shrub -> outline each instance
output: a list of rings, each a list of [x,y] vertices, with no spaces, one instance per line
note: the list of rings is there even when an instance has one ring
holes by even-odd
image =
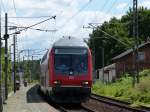
[[[147,78],[142,79],[140,83],[138,85],[137,83],[136,89],[142,92],[146,92],[150,91],[150,76],[145,77]]]
[[[104,84],[103,83],[99,81],[94,84],[92,88],[92,91],[97,94],[102,95],[103,95],[115,98],[117,99],[126,101],[132,103],[132,106],[147,105],[145,106],[149,105],[150,107],[150,70],[146,69],[148,70],[143,70],[145,71],[140,72],[140,83],[135,86],[137,87],[133,88],[132,85],[132,76],[131,78],[129,74],[126,74],[126,75],[115,82],[108,85]]]
[[[97,94],[104,94],[104,84],[102,82],[98,81],[93,85],[92,90],[93,92]]]
[[[141,72],[140,73],[140,77],[147,76],[149,75],[150,77],[150,69],[146,69]]]

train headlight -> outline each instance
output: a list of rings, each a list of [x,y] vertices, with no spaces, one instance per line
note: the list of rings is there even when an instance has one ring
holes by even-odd
[[[88,81],[85,81],[81,84],[86,85],[90,84],[89,83]]]
[[[57,80],[53,82],[55,85],[60,85],[62,83],[58,80]]]

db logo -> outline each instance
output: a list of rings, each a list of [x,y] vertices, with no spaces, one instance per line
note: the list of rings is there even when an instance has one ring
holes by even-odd
[[[74,79],[74,76],[69,76],[69,79]]]

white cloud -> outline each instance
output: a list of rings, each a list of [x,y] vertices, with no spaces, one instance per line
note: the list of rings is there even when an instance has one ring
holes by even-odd
[[[138,5],[143,6],[149,8],[150,8],[150,0],[144,0]]]
[[[127,3],[123,2],[125,3],[120,3],[115,7],[119,10],[120,10],[124,9],[127,5]]]
[[[48,48],[52,42],[53,43],[56,40],[64,35],[64,36],[69,35],[74,36],[79,38],[83,38],[88,37],[89,33],[93,30],[91,29],[82,29],[83,25],[88,25],[88,23],[92,22],[96,22],[101,23],[105,21],[110,19],[112,16],[111,14],[106,14],[105,12],[88,10],[84,10],[74,17],[72,16],[77,13],[79,9],[87,3],[90,1],[88,0],[15,0],[17,12],[17,16],[33,16],[52,15],[56,15],[56,29],[58,29],[59,30],[55,33],[49,32],[50,33],[36,31],[32,30],[23,31],[19,36],[18,34],[18,43],[19,49],[24,49],[31,48],[29,49],[36,48]],[[44,19],[29,19],[31,20],[25,19],[9,19],[9,22],[12,22],[26,26],[36,23]],[[54,20],[49,21],[35,27],[34,28],[48,29],[52,29],[55,28]],[[7,6],[9,7],[7,11],[9,16],[15,16],[15,13],[13,9],[12,11],[12,3],[11,3]],[[120,17],[120,15],[116,15],[114,16]],[[13,41],[11,40],[8,42],[10,43]],[[61,26],[64,25],[66,26]]]

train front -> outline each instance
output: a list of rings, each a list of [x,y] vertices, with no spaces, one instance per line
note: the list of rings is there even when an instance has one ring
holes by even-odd
[[[57,47],[53,49],[54,67],[54,74],[52,78],[53,79],[52,83],[53,87],[52,89],[53,95],[53,100],[57,102],[66,102],[79,103],[87,100],[89,97],[91,93],[92,77],[92,60],[90,51],[88,48],[88,47]]]

